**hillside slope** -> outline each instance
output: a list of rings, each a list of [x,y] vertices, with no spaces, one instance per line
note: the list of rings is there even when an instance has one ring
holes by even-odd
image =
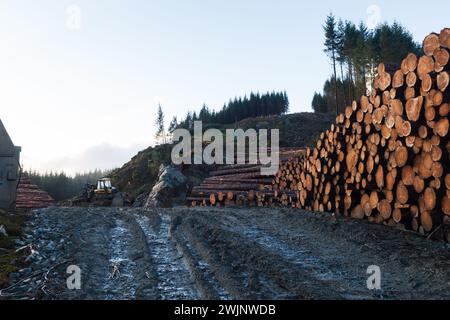
[[[240,121],[236,124],[226,126],[226,128],[240,128],[245,130],[250,128],[259,129],[280,129],[280,147],[303,147],[312,146],[322,132],[328,129],[335,120],[334,115],[311,113],[295,113],[286,115],[265,117],[251,118]]]
[[[140,152],[122,167],[113,171],[110,175],[113,184],[122,192],[128,193],[134,199],[141,195],[148,195],[158,179],[159,171],[161,165],[165,166],[171,164],[171,153],[172,145],[161,145],[154,147],[150,147]],[[185,176],[188,177],[188,185],[194,186],[200,184],[203,179],[208,175],[209,170],[214,168],[209,168],[205,166],[197,166],[183,165],[180,169]]]
[[[150,191],[155,182],[158,177],[159,168],[161,164],[166,164],[170,163],[170,146],[158,146],[154,147],[150,147],[140,152],[128,162],[120,168],[113,171],[110,176],[114,185],[119,188],[122,192],[126,192],[130,194],[134,197],[146,192]]]

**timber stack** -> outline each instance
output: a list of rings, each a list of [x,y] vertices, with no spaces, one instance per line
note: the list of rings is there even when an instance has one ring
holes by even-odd
[[[276,199],[273,183],[275,176],[262,175],[261,170],[263,165],[257,162],[254,164],[241,164],[220,166],[217,170],[211,172],[209,177],[204,180],[201,185],[193,188],[187,200],[189,206],[228,206],[235,205],[266,206],[272,203],[282,203],[281,199]],[[291,159],[305,154],[306,148],[284,148],[279,150],[279,159],[281,163],[286,163]],[[244,154],[246,159],[250,158],[248,151]],[[254,159],[258,159],[256,153]]]
[[[38,209],[50,207],[56,205],[56,201],[46,192],[42,190],[37,186],[32,183],[31,179],[27,176],[22,176],[18,185],[16,203],[16,208],[28,211]]]
[[[259,191],[264,201],[256,197],[257,204],[268,205],[277,204],[320,212],[334,212],[358,219],[366,219],[371,222],[402,227],[427,235],[441,234],[450,241],[450,160],[449,121],[450,103],[449,72],[450,29],[446,28],[438,34],[433,33],[427,36],[423,43],[423,56],[409,54],[397,69],[387,68],[382,62],[377,69],[377,73],[370,94],[363,96],[345,109],[345,113],[338,116],[330,129],[322,133],[314,148],[308,148],[305,153],[283,162],[271,185],[264,184],[264,189]],[[242,182],[241,191],[255,186]]]
[[[423,45],[424,53],[420,58],[411,53],[406,57],[398,70],[389,72],[381,63],[370,95],[361,97],[360,101],[355,101],[345,109],[345,113],[338,116],[330,129],[322,134],[314,149],[308,149],[306,156],[293,162],[295,170],[302,172],[291,179],[284,167],[277,176],[280,181],[288,181],[287,190],[298,190],[298,200],[300,207],[319,212],[329,211],[343,214],[358,219],[366,218],[371,222],[402,226],[424,234],[429,234],[448,224],[450,218],[449,125],[448,115],[450,110],[449,70],[450,29],[443,29],[440,34],[431,34],[425,38]],[[450,237],[447,230],[444,235]]]

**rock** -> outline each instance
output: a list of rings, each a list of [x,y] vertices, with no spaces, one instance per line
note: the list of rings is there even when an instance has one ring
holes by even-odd
[[[32,269],[30,268],[26,268],[19,270],[19,273],[26,276],[31,275],[32,271]]]
[[[49,241],[46,246],[46,250],[49,251],[54,251],[56,247],[55,243],[53,241]]]
[[[170,165],[165,167],[161,164],[158,181],[153,188],[146,202],[145,207],[169,208],[176,204],[180,204],[184,203],[188,187],[188,180],[177,167]]]
[[[43,260],[42,259],[42,258],[39,253],[39,252],[31,248],[31,252],[27,257],[25,260],[26,263],[34,262]]]
[[[0,236],[4,237],[8,237],[8,234],[4,226],[2,225],[0,225]]]
[[[144,193],[137,196],[132,206],[133,207],[144,207],[149,196],[149,193],[147,192]]]

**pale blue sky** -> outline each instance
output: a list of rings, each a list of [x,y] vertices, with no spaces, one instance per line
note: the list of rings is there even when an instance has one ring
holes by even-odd
[[[406,1],[314,1],[305,3],[300,1],[230,0],[226,1],[78,0],[0,0],[0,115],[15,143],[23,146],[23,158],[26,166],[41,169],[64,169],[71,172],[98,167],[109,167],[121,165],[138,150],[153,143],[153,126],[157,102],[162,102],[168,122],[173,115],[184,116],[188,109],[199,108],[203,103],[218,108],[231,97],[243,95],[251,91],[286,90],[290,99],[292,112],[310,111],[310,102],[314,91],[321,89],[323,82],[330,72],[329,63],[323,51],[322,23],[331,10],[336,16],[356,22],[367,19],[367,7],[377,5],[381,10],[381,21],[399,21],[412,32],[416,40],[422,40],[430,31],[438,31],[448,24],[449,1],[416,2]],[[67,7],[77,5],[81,10],[81,29],[73,31],[67,28]],[[433,19],[427,19],[430,3],[433,8]]]

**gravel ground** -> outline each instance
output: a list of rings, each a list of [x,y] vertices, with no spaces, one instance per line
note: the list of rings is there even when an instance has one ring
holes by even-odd
[[[18,242],[18,246],[27,246],[29,266],[11,275],[11,286],[1,291],[0,299],[149,299],[154,300],[229,299],[450,299],[450,248],[448,244],[430,241],[407,232],[339,217],[289,209],[245,209],[179,208],[166,210],[101,208],[50,208],[34,212],[26,227],[26,237]],[[81,271],[81,290],[67,289],[67,267],[77,265]],[[381,290],[368,290],[367,283],[369,266],[378,266],[381,271]]]

